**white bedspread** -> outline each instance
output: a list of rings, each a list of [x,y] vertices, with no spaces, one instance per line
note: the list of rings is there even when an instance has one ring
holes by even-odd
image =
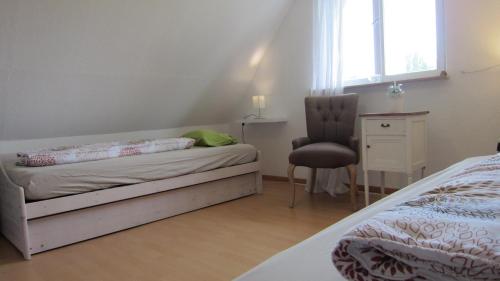
[[[336,269],[332,263],[331,258],[331,251],[337,244],[342,236],[354,226],[368,218],[372,217],[379,212],[389,209],[417,195],[432,189],[437,185],[446,181],[457,172],[478,162],[488,157],[475,157],[463,161],[413,184],[359,211],[298,244],[284,251],[277,254],[236,279],[240,281],[320,281],[345,280]]]
[[[146,139],[120,142],[118,141],[103,143],[98,143],[82,145],[64,146],[38,150],[21,152],[17,152],[18,160],[17,164],[22,166],[35,167],[58,165],[102,160],[106,159],[162,152],[192,148],[196,140],[189,138],[165,138],[163,139]]]
[[[256,159],[257,151],[253,146],[246,144],[236,144],[222,147],[195,147],[190,149],[132,156],[87,162],[41,167],[24,167],[15,165],[16,159],[16,154],[0,155],[1,162],[12,182],[24,188],[26,200],[39,200],[93,191],[117,186],[133,184],[169,178],[187,174],[195,173],[252,162]]]

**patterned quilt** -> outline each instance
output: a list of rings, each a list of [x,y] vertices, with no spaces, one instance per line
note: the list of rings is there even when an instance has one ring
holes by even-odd
[[[35,151],[17,153],[18,160],[17,164],[23,166],[36,167],[75,163],[99,160],[127,156],[161,152],[191,148],[194,144],[195,140],[190,138],[169,138],[165,139],[145,140],[122,142],[114,142],[83,145],[59,147],[50,149],[46,149]]]
[[[356,226],[342,238],[332,253],[332,260],[339,272],[349,280],[500,280],[500,153],[480,163],[465,169],[434,189],[392,209],[381,213]]]

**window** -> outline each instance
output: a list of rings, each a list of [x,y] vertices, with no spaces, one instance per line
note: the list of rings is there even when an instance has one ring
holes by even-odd
[[[346,0],[343,12],[342,25],[342,41],[343,81],[345,86],[351,86],[399,80],[403,80],[437,76],[444,70],[444,54],[442,24],[442,0]]]

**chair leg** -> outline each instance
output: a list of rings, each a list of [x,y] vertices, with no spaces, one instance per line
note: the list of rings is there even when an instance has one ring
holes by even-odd
[[[295,192],[294,175],[294,171],[296,166],[292,164],[289,164],[288,171],[288,176],[291,188],[290,198],[289,207],[292,208],[294,207],[295,199]]]
[[[316,168],[311,168],[311,176],[310,189],[310,193],[313,194],[315,189],[316,184],[316,180],[317,170]]]
[[[350,177],[350,195],[352,210],[355,211],[357,210],[357,191],[356,176],[357,172],[356,165],[347,165],[346,168]]]

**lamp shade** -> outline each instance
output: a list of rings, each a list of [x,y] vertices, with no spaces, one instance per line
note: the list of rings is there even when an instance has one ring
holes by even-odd
[[[253,107],[255,108],[262,109],[266,107],[266,103],[265,96],[261,95],[259,96],[254,96],[252,97]]]

